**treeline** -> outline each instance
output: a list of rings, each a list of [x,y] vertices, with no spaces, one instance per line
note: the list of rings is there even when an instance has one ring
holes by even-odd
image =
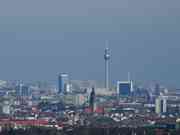
[[[0,134],[1,135],[65,135],[63,131],[58,131],[58,130],[54,128],[50,128],[36,127],[29,127],[31,128],[21,129],[12,129],[14,128],[3,129],[1,133]]]
[[[66,129],[62,131],[60,131],[54,128],[50,128],[34,127],[29,127],[31,128],[21,129],[16,129],[16,130],[11,128],[2,130],[2,131],[0,134],[1,135],[158,135],[156,134],[163,135],[180,135],[180,130],[159,129],[149,128],[104,128],[82,127],[76,128],[72,130]]]

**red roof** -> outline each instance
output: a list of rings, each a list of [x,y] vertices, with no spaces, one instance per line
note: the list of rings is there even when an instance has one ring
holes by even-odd
[[[13,122],[16,124],[21,125],[48,125],[48,121],[44,120],[17,120]]]
[[[102,107],[97,107],[95,111],[97,113],[104,113],[104,108]]]
[[[35,126],[43,125],[47,125],[50,123],[46,120],[0,120],[0,124],[15,124],[19,125],[28,126],[32,125]]]

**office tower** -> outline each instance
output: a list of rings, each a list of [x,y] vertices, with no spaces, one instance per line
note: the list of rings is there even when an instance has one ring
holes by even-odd
[[[131,85],[130,91],[133,92],[134,92],[133,80],[132,82],[132,80],[130,81]]]
[[[104,60],[105,58],[105,87],[108,91],[109,89],[109,68],[110,54],[110,50],[107,46],[105,49]]]
[[[157,82],[155,85],[155,91],[154,92],[156,96],[159,96],[160,94],[160,86]]]
[[[158,114],[162,113],[161,112],[161,102],[160,98],[157,98],[155,101],[155,112]]]
[[[120,96],[130,96],[130,95],[133,90],[132,81],[118,81],[117,84],[117,94]]]
[[[134,90],[133,81],[132,81],[130,76],[130,72],[128,72],[128,82],[132,83],[131,84],[131,86],[130,91],[133,92],[134,92]]]
[[[61,73],[63,74],[60,74],[58,78],[59,88],[59,93],[66,93],[70,91],[69,88],[70,88],[69,85],[70,87],[69,75],[65,73]]]
[[[95,105],[95,88],[93,87],[91,92],[90,95],[90,101],[89,102],[91,103],[89,103],[91,111],[92,112],[94,112],[95,107],[94,109]]]
[[[167,111],[167,101],[166,97],[158,97],[155,102],[155,111],[157,114],[166,113]]]
[[[167,111],[167,99],[165,98],[163,98],[163,113],[166,113]]]

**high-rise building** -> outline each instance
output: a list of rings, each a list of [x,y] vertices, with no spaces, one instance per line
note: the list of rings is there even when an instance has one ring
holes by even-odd
[[[130,91],[133,92],[134,92],[134,90],[133,81],[132,81],[130,76],[130,72],[128,72],[128,82],[132,83],[131,84],[131,86]]]
[[[155,112],[158,114],[162,113],[161,112],[161,102],[160,98],[157,98],[155,101]]]
[[[104,60],[105,58],[105,87],[108,91],[109,89],[109,68],[110,54],[110,50],[107,46],[105,49]]]
[[[132,81],[118,81],[117,84],[117,94],[120,96],[128,96],[132,93],[130,92],[133,92],[133,86]]]
[[[90,106],[91,112],[94,112],[95,106],[95,88],[93,87],[91,92],[90,95],[90,102],[89,100],[90,104],[89,102]]]
[[[156,99],[155,106],[155,111],[157,114],[166,113],[167,111],[167,101],[166,97],[160,96]]]
[[[63,74],[60,74],[58,78],[59,88],[59,93],[66,93],[70,91],[69,88],[70,90],[70,86],[69,75],[65,73],[61,73]]]
[[[154,92],[156,96],[159,96],[160,94],[160,85],[157,83],[156,82]]]

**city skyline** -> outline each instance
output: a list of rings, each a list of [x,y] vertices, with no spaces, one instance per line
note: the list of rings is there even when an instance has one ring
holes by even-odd
[[[19,134],[35,135],[39,134],[44,135],[114,135],[172,135],[180,135],[180,60],[180,1],[176,0],[79,0],[32,0],[28,1],[24,0],[16,0],[12,1],[2,0],[0,2],[0,113],[0,135]]]

